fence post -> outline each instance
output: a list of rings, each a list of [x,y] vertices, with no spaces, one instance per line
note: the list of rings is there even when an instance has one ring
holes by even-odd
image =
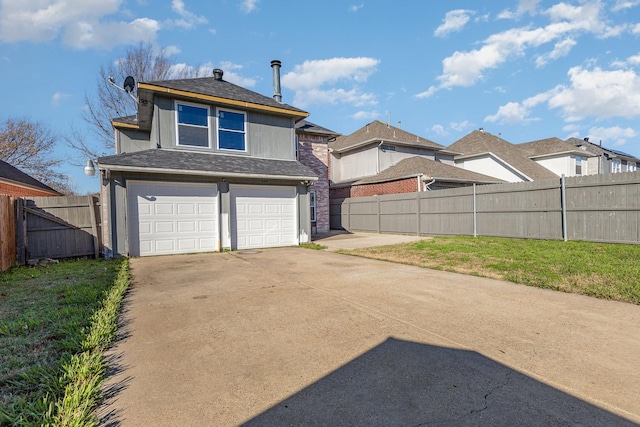
[[[16,198],[15,202],[16,204],[15,226],[16,232],[16,257],[18,264],[25,265],[27,261],[27,252],[28,248],[27,237],[27,224],[26,213],[24,210],[24,204],[26,204],[26,199],[20,198]]]
[[[476,183],[473,183],[473,236],[477,238],[477,213],[476,194]]]
[[[348,231],[350,231],[350,215],[351,217],[350,208],[350,198],[347,198],[346,201],[347,213],[346,217],[347,227],[344,228]]]
[[[561,179],[561,198],[562,220],[562,229],[563,239],[565,242],[568,240],[567,231],[567,226],[566,203],[566,191],[565,176],[566,175],[562,174]]]
[[[380,196],[374,196],[376,197],[377,207],[377,232],[379,235],[381,227],[380,223],[381,219],[380,204]]]
[[[416,209],[417,215],[416,222],[417,220],[416,226],[417,236],[420,236],[420,201],[421,203],[420,196],[421,192],[419,191],[417,192],[416,193],[416,204],[417,202]]]
[[[96,203],[94,203],[94,198],[92,195],[88,195],[87,198],[88,208],[90,212],[90,217],[93,236],[94,244],[94,253],[95,259],[99,259],[99,239],[96,218]]]

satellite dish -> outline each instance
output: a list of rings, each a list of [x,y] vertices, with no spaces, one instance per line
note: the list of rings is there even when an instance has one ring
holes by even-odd
[[[129,93],[130,93],[134,90],[135,86],[135,81],[133,77],[131,76],[127,76],[124,81],[123,87],[126,92]]]

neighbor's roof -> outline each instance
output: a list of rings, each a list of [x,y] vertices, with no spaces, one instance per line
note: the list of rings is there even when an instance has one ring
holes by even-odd
[[[178,150],[155,149],[102,157],[97,160],[100,169],[119,171],[216,176],[217,177],[227,177],[306,180],[317,180],[317,175],[309,168],[296,160],[282,160],[258,158],[253,157]]]
[[[0,161],[0,180],[9,181],[14,184],[36,189],[56,195],[61,195],[61,193],[57,191],[6,162],[1,160]]]
[[[484,183],[503,183],[504,181],[496,178],[439,162],[420,156],[415,156],[403,160],[376,175],[363,178],[353,184],[364,184],[391,181],[399,179],[423,175],[431,179],[435,179],[438,181],[448,181]]]
[[[632,159],[636,161],[640,161],[638,158],[632,155],[618,150],[610,149],[586,140],[577,138],[570,138],[565,141],[574,146],[583,148],[586,151],[596,155],[601,155],[605,153],[613,157],[623,157],[628,159]]]
[[[335,132],[328,129],[315,124],[303,119],[296,123],[295,126],[296,131],[304,132],[308,133],[313,134],[323,135],[331,137],[341,135],[337,132]]]
[[[531,179],[534,180],[557,178],[558,176],[554,173],[530,159],[515,145],[488,132],[475,130],[457,141],[448,147],[449,150],[464,153],[456,157],[456,159],[471,157],[475,155],[482,155],[491,153],[506,162],[514,168]]]
[[[329,143],[329,147],[337,152],[343,152],[373,143],[378,143],[382,142],[389,143],[397,143],[403,145],[408,145],[432,148],[438,151],[445,150],[446,147],[427,139],[379,121],[375,120],[349,135],[345,136],[340,136],[334,141]]]
[[[515,145],[520,149],[530,158],[535,158],[544,157],[561,154],[573,154],[588,157],[594,155],[592,154],[580,149],[575,146],[556,137],[548,138]]]

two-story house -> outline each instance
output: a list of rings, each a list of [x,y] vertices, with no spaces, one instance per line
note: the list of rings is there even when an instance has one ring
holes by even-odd
[[[588,136],[582,139],[576,138],[570,138],[565,141],[576,147],[587,155],[591,155],[588,160],[587,171],[588,174],[602,174],[628,172],[635,172],[640,166],[640,159],[629,154],[618,150],[608,148],[603,146],[601,142],[597,144],[590,142]]]
[[[461,168],[495,177],[507,182],[528,182],[536,180],[556,178],[560,177],[550,170],[530,159],[526,153],[513,144],[480,128],[471,132],[450,145],[448,150],[463,153],[455,156],[455,165]]]
[[[215,69],[212,77],[148,82],[139,82],[137,86],[137,116],[114,119],[116,154],[97,159],[102,186],[106,256],[139,256],[258,248],[295,245],[310,241],[311,231],[310,187],[317,177],[313,171],[296,159],[296,123],[308,116],[307,112],[281,102],[280,87],[280,61],[272,61],[275,95],[268,97],[223,80],[223,70]]]
[[[597,173],[597,167],[590,167],[594,162],[596,156],[556,137],[533,141],[516,145],[527,157],[559,176],[579,176]]]
[[[339,137],[329,143],[331,195],[332,199],[425,191],[477,184],[499,183],[503,181],[489,176],[461,169],[454,166],[454,156],[458,154],[435,142],[380,121],[375,120],[349,135]]]

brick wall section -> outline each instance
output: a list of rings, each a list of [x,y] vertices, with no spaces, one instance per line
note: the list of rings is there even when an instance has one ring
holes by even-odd
[[[330,196],[333,199],[337,199],[359,197],[365,197],[369,196],[390,194],[409,193],[418,191],[417,177],[403,179],[385,182],[359,185],[353,185],[349,187],[331,189]]]
[[[329,221],[329,190],[328,167],[328,145],[326,137],[299,132],[298,139],[299,161],[312,169],[318,177],[318,180],[313,183],[310,189],[316,192],[316,222],[312,224],[316,233],[324,233],[328,232],[330,228]]]
[[[8,195],[18,197],[26,197],[49,196],[55,196],[57,195],[43,191],[14,185],[6,183],[0,182],[0,194]]]

